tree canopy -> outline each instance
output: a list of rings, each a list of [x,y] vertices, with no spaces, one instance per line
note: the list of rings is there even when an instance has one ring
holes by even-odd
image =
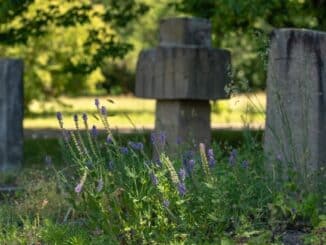
[[[268,46],[268,33],[274,28],[294,27],[299,28],[306,28],[326,30],[326,0],[247,0],[243,1],[235,0],[183,0],[175,5],[178,10],[184,13],[199,17],[209,18],[212,22],[213,39],[215,46],[230,49],[232,53],[234,72],[235,77],[239,80],[248,80],[250,87],[263,89],[265,86],[265,74],[264,67],[266,59],[266,49]],[[259,59],[262,55],[263,59]]]

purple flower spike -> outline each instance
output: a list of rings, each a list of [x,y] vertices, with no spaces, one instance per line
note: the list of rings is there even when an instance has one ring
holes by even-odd
[[[88,119],[88,117],[86,113],[83,113],[82,116],[83,121],[86,122]]]
[[[237,150],[235,149],[233,149],[230,154],[229,159],[229,164],[231,165],[235,165],[237,156]]]
[[[108,135],[106,139],[107,144],[112,144],[113,142],[112,137]]]
[[[112,160],[107,163],[107,168],[109,171],[113,171],[114,167],[113,161]]]
[[[169,200],[165,199],[163,202],[163,206],[166,208],[168,208],[170,204]]]
[[[158,180],[154,173],[151,173],[150,175],[151,181],[154,186],[157,186],[158,184]]]
[[[210,168],[214,167],[215,163],[215,159],[213,149],[209,149],[207,154],[208,162]]]
[[[135,142],[129,141],[128,144],[133,150],[139,150],[137,151],[143,150],[143,143],[139,142]]]
[[[249,164],[248,160],[244,160],[241,165],[242,167],[246,169],[247,167],[248,169]]]
[[[100,104],[99,102],[99,99],[97,97],[95,100],[95,105],[98,109]]]
[[[179,194],[182,198],[186,193],[186,187],[184,183],[180,182],[179,182],[177,187],[178,189]]]
[[[152,144],[156,145],[154,144],[164,145],[166,141],[166,133],[164,132],[152,132],[151,135],[151,140]]]
[[[78,120],[78,115],[76,113],[73,117],[74,121],[77,122]]]
[[[94,124],[91,130],[91,134],[94,138],[97,137],[98,133],[97,129],[95,125]]]
[[[104,188],[103,187],[104,184],[102,179],[101,178],[98,182],[98,184],[96,190],[98,192],[102,192],[100,191]]]
[[[52,160],[51,156],[47,155],[46,154],[44,161],[45,159],[45,163],[47,167],[50,167],[52,164]]]
[[[78,194],[82,191],[83,185],[84,184],[80,183],[75,187],[75,192]]]
[[[185,182],[184,181],[186,177],[186,172],[184,168],[180,168],[179,172],[178,173],[179,178],[181,182]]]
[[[62,113],[61,112],[57,112],[56,114],[58,121],[62,121],[63,120]]]
[[[120,151],[123,155],[127,155],[129,153],[129,149],[126,147],[120,147]]]
[[[101,108],[101,113],[103,116],[107,116],[107,111],[105,107],[103,105]]]

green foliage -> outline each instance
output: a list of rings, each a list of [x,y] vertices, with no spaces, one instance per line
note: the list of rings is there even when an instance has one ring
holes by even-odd
[[[248,80],[250,87],[261,89],[265,87],[265,59],[260,59],[260,54],[267,55],[268,41],[267,34],[274,28],[288,28],[292,27],[301,28],[310,28],[322,30],[326,30],[326,21],[323,17],[326,13],[324,6],[325,1],[303,0],[287,0],[283,1],[275,0],[266,1],[262,0],[248,0],[244,1],[222,0],[184,0],[176,4],[177,9],[182,12],[196,16],[210,19],[212,23],[213,41],[215,46],[230,49],[232,53],[232,64],[236,80]]]
[[[22,58],[25,64],[25,109],[28,109],[28,104],[34,99],[43,99],[51,97],[55,97],[64,92],[74,94],[89,91],[94,92],[97,83],[105,80],[100,70],[103,64],[107,63],[109,59],[121,59],[132,49],[132,45],[120,36],[120,28],[126,28],[127,24],[147,12],[148,8],[144,3],[133,0],[127,0],[119,4],[115,1],[77,1],[53,0],[49,1],[37,0],[32,1],[28,0],[20,1],[3,0],[0,7],[0,48],[3,55]]]

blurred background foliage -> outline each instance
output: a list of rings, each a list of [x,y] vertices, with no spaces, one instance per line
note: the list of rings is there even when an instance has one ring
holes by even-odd
[[[134,86],[134,72],[139,50],[157,45],[157,30],[160,19],[175,16],[193,16],[207,18],[212,21],[212,37],[214,46],[229,49],[232,53],[232,72],[235,83],[248,84],[251,89],[265,89],[265,71],[268,42],[268,35],[273,28],[288,27],[310,28],[322,30],[326,30],[326,0],[248,0],[242,1],[232,0],[75,0],[0,0],[0,51],[2,56],[23,58],[25,63],[25,110],[33,100],[41,100],[55,98],[62,94],[71,95],[84,95],[100,93],[121,94],[131,93]]]

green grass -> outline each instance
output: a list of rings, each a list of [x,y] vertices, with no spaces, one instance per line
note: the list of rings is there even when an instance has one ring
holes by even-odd
[[[232,97],[231,99],[221,100],[212,104],[211,122],[213,127],[242,127],[245,123],[255,127],[263,127],[265,118],[264,112],[265,104],[265,94],[261,93],[257,94],[249,94]],[[110,126],[113,128],[133,128],[135,124],[138,129],[154,127],[154,122],[155,100],[137,98],[124,96],[122,97],[100,97],[100,101],[108,107]],[[55,115],[56,111],[61,111],[65,117],[71,118],[73,114],[86,112],[90,115],[95,112],[94,97],[76,97],[72,98],[66,97],[59,98],[60,104],[56,101],[43,103],[39,102],[34,102],[30,108],[30,113],[24,118],[24,128],[58,128],[58,124]],[[65,120],[65,128],[74,128],[73,120]],[[90,116],[90,124],[98,124],[97,120]],[[107,98],[115,102],[113,103],[108,102]]]

